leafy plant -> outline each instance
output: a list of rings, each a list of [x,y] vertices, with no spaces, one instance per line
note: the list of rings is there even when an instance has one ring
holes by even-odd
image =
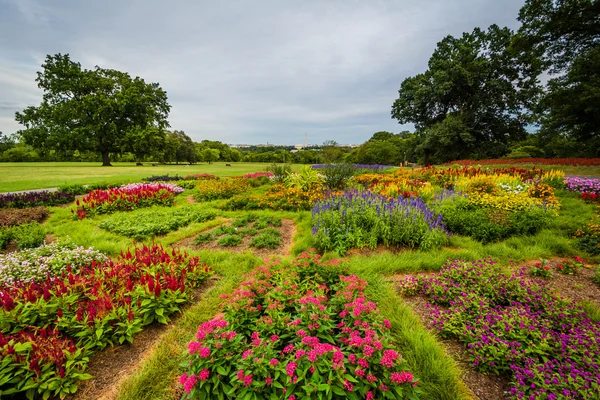
[[[46,236],[45,228],[37,222],[33,222],[33,223],[16,226],[12,228],[10,233],[12,240],[14,240],[17,246],[20,250],[38,247],[43,244]]]
[[[214,219],[217,214],[213,211],[208,211],[192,206],[186,206],[168,209],[157,207],[136,211],[132,213],[121,213],[113,215],[99,224],[99,227],[118,234],[140,240],[147,239],[157,235],[162,235],[178,229],[191,223],[203,222]]]
[[[547,278],[551,277],[552,273],[551,269],[548,265],[548,260],[541,260],[541,262],[536,262],[532,268],[531,267],[530,274],[533,276]]]
[[[271,164],[266,170],[272,174],[272,180],[278,183],[283,183],[284,179],[292,172],[292,167],[288,164]]]
[[[227,178],[229,179],[215,180],[200,180],[196,186],[198,193],[193,197],[198,201],[210,201],[220,199],[227,199],[237,194],[245,192],[249,190],[250,186],[247,180],[242,178]]]
[[[291,172],[284,178],[283,182],[286,187],[291,188],[297,188],[307,192],[311,188],[315,187],[319,187],[323,182],[323,177],[315,170],[309,166],[306,165],[301,168],[299,172]]]
[[[74,195],[69,193],[59,192],[38,191],[34,192],[9,194],[0,194],[0,208],[26,208],[40,206],[54,206],[56,205],[70,203],[74,201]]]
[[[281,233],[277,230],[272,228],[268,228],[263,230],[260,234],[256,236],[251,240],[250,245],[251,246],[259,249],[264,248],[274,249],[278,248],[281,244]]]
[[[218,245],[226,247],[234,247],[238,245],[242,242],[242,237],[238,235],[232,234],[224,236],[222,238],[217,241]]]
[[[326,189],[331,190],[342,190],[346,189],[351,179],[359,170],[355,165],[349,164],[327,164],[323,166],[319,166],[318,170],[320,171],[323,176],[323,184]]]
[[[59,187],[59,191],[63,193],[66,193],[74,195],[82,195],[87,193],[91,190],[89,189],[83,185],[79,184],[71,184],[69,185],[64,185]]]

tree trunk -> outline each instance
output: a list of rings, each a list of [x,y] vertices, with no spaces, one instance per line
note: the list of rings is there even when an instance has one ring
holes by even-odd
[[[427,148],[424,152],[424,166],[429,166],[430,162],[430,152]]]
[[[102,159],[103,163],[102,166],[112,166],[112,164],[110,162],[109,156],[109,152],[107,151],[102,151]]]

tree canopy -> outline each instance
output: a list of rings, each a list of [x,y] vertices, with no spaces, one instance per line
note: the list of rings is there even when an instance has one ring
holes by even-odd
[[[438,43],[425,72],[404,80],[401,85],[398,98],[392,106],[392,117],[403,123],[414,123],[421,140],[419,146],[423,152],[427,163],[430,155],[438,162],[472,155],[476,152],[504,145],[510,140],[523,139],[526,135],[525,127],[530,117],[528,110],[540,93],[538,84],[539,66],[529,53],[516,52],[510,47],[514,34],[510,29],[493,25],[486,31],[477,28],[459,38],[448,36]]]
[[[25,142],[39,148],[63,150],[96,151],[102,154],[103,165],[110,165],[109,152],[131,151],[137,152],[154,148],[165,140],[165,129],[168,125],[167,119],[170,109],[165,91],[156,83],[146,83],[141,77],[132,78],[127,73],[96,66],[93,70],[83,69],[80,64],[71,60],[68,54],[48,55],[36,80],[39,86],[44,92],[41,104],[36,107],[31,106],[16,114],[16,120],[26,128],[18,132]]]

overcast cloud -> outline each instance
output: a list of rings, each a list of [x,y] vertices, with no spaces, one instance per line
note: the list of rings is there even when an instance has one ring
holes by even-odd
[[[159,84],[168,94],[171,106],[170,123],[173,129],[183,130],[195,140],[220,140],[226,143],[266,143],[287,144],[302,143],[306,132],[311,143],[333,140],[342,143],[362,143],[378,130],[397,132],[406,129],[390,118],[390,109],[403,79],[423,71],[437,42],[449,34],[457,36],[478,26],[485,28],[492,23],[517,28],[516,16],[524,0],[395,0],[229,0],[217,1],[195,0],[111,0],[95,1],[73,0],[0,0],[0,130],[7,134],[21,128],[14,120],[14,112],[41,102],[41,92],[34,81],[46,54],[67,53],[86,68],[101,67],[117,69]]]

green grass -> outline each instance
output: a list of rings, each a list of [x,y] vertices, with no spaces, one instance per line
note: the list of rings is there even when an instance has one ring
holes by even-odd
[[[217,162],[212,164],[178,165],[158,165],[153,168],[149,162],[141,166],[137,166],[133,163],[113,163],[113,167],[102,167],[100,163],[78,163],[74,162],[54,163],[41,163],[0,163],[0,175],[2,179],[0,183],[0,192],[6,192],[37,189],[50,188],[74,184],[94,184],[107,183],[118,184],[134,182],[153,175],[177,175],[181,176],[204,173],[208,173],[220,176],[236,176],[265,170],[271,164],[263,163],[230,163],[232,167],[227,167],[225,162]]]

